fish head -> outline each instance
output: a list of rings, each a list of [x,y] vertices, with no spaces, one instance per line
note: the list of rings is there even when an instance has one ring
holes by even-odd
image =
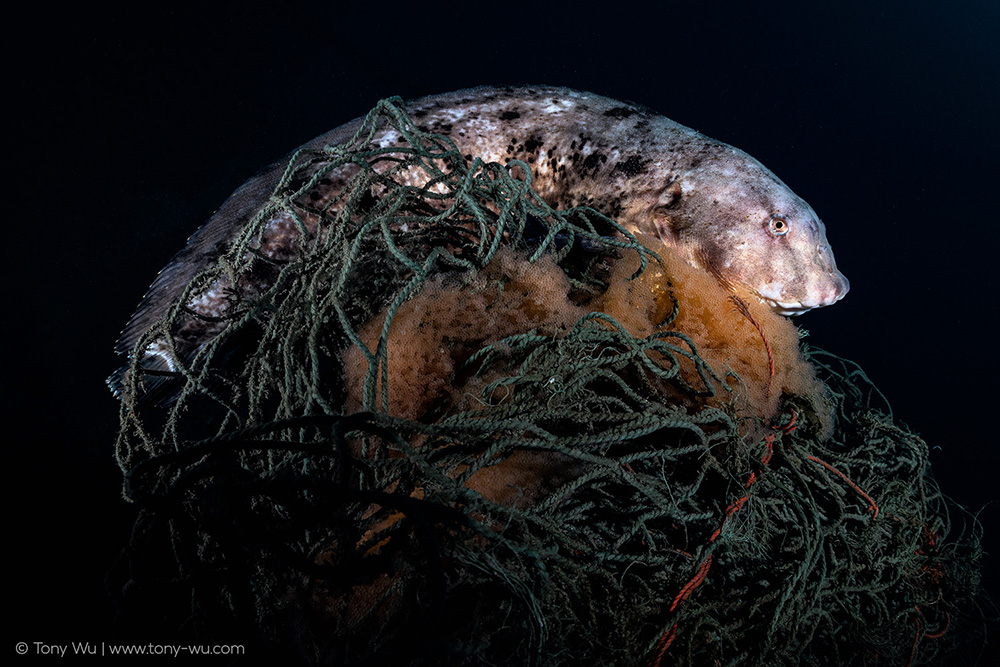
[[[811,207],[757,160],[729,146],[723,145],[715,154],[673,180],[660,194],[652,213],[655,230],[666,244],[677,249],[689,263],[711,272],[724,286],[740,285],[750,289],[781,315],[794,315],[835,303],[847,294],[850,282],[837,268],[824,225]]]

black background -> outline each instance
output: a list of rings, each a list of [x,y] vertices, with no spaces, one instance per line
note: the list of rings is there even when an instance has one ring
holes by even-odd
[[[799,318],[813,343],[859,362],[890,400],[896,415],[932,444],[935,473],[946,492],[976,514],[986,528],[985,582],[997,592],[1000,451],[996,434],[998,383],[998,158],[1000,147],[1000,3],[992,0],[797,2],[658,2],[655,10],[627,2],[530,8],[528,3],[349,3],[297,3],[282,10],[262,2],[217,2],[194,11],[168,9],[114,10],[41,5],[28,16],[8,17],[4,42],[9,145],[5,170],[4,280],[4,444],[8,485],[6,550],[14,553],[13,641],[102,641],[113,636],[103,577],[128,534],[132,513],[120,497],[120,474],[112,457],[118,407],[102,381],[120,363],[111,346],[155,274],[226,197],[254,172],[310,138],[364,113],[382,96],[414,97],[483,84],[545,83],[573,87],[641,103],[759,158],[813,206],[826,223],[839,265],[853,287],[844,302]]]

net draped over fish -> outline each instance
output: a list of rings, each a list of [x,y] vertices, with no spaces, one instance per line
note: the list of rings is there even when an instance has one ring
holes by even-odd
[[[988,633],[979,590],[977,524],[943,497],[930,474],[927,443],[896,422],[885,400],[856,365],[792,339],[776,346],[760,312],[736,296],[710,302],[657,247],[588,208],[554,211],[530,187],[530,165],[484,163],[413,123],[396,98],[379,103],[351,142],[295,153],[274,193],[219,262],[195,277],[175,306],[138,342],[124,385],[118,452],[127,496],[141,511],[116,573],[125,627],[157,627],[194,640],[248,641],[248,656],[268,653],[316,664],[673,665],[938,664],[964,656],[972,664]],[[719,345],[682,327],[694,301],[744,323],[751,352]],[[214,331],[207,345],[176,353],[172,372],[144,373],[142,351],[152,344],[178,352],[188,331],[200,323]],[[300,234],[293,253],[279,258],[261,251],[263,226],[278,213],[290,217]],[[224,321],[208,322],[185,304],[220,280],[232,288]],[[316,202],[315,186],[345,172],[352,174],[336,197]],[[799,385],[775,371],[775,358],[809,370]],[[402,140],[386,147],[370,139],[387,124]]]

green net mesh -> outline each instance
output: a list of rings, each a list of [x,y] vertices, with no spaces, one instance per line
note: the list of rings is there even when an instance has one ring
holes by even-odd
[[[593,312],[556,333],[535,326],[469,350],[453,379],[462,396],[418,420],[392,416],[389,329],[400,306],[434,282],[465,290],[506,252],[525,262],[554,261],[568,278],[568,298],[581,305],[607,288],[609,265],[638,254],[640,269],[658,258],[611,220],[588,208],[554,212],[531,188],[528,173],[464,158],[449,140],[417,129],[397,99],[380,102],[351,142],[295,154],[273,195],[220,262],[197,276],[173,309],[139,341],[125,384],[117,449],[127,495],[141,510],[119,570],[124,625],[169,629],[185,638],[247,641],[255,649],[308,663],[502,665],[841,665],[974,664],[985,643],[991,607],[978,593],[979,540],[974,519],[953,527],[947,501],[930,476],[927,444],[895,422],[885,401],[856,365],[804,345],[834,405],[834,435],[822,441],[810,401],[784,395],[779,416],[748,430],[734,411],[702,400],[728,388],[668,316],[651,336],[636,337],[605,313]],[[140,352],[153,342],[179,353],[167,400],[150,401]],[[183,304],[220,280],[237,286],[224,322],[204,322]],[[260,252],[266,222],[283,212],[301,233],[292,253],[279,259]],[[366,361],[358,410],[349,410],[344,351],[354,349]],[[343,189],[317,206],[311,191],[345,172]],[[387,123],[403,136],[398,145],[379,149],[370,140]],[[212,330],[208,344],[192,349],[183,338],[200,324]],[[359,333],[382,312],[386,320],[376,341]]]

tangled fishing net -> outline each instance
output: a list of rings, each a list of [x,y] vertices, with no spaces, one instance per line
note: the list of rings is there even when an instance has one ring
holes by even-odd
[[[450,141],[417,128],[396,99],[379,103],[351,142],[295,154],[274,194],[219,263],[194,278],[184,296],[138,344],[125,380],[118,454],[128,496],[141,511],[118,571],[123,622],[192,639],[247,642],[251,658],[270,652],[306,663],[349,665],[908,665],[975,660],[987,636],[978,583],[979,535],[950,522],[956,514],[931,478],[926,443],[895,422],[883,398],[856,365],[801,343],[792,324],[700,277],[650,239],[640,239],[589,208],[553,211],[531,189],[527,164],[508,168],[463,157]],[[222,279],[233,285],[231,307],[207,344],[180,356],[171,377],[143,372],[141,351],[153,344],[177,350],[200,316],[182,305]],[[293,220],[300,236],[293,253],[279,259],[261,252],[265,224],[278,213]],[[393,126],[403,140],[385,149],[370,141],[378,127]],[[349,173],[337,196],[316,201],[317,185]]]

